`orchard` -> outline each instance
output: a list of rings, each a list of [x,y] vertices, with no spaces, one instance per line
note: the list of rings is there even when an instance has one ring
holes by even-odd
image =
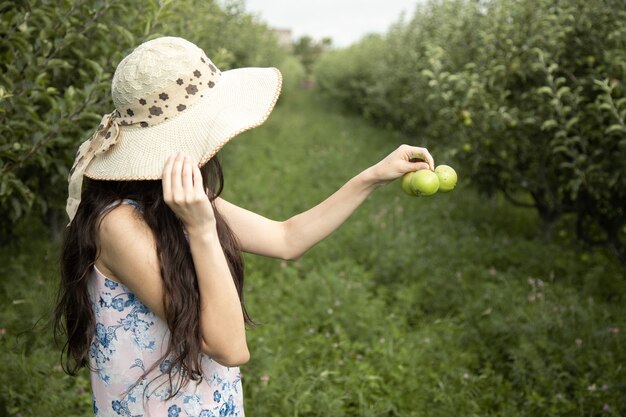
[[[419,4],[414,15],[400,21],[384,35],[372,35],[346,49],[326,54],[316,67],[319,86],[329,95],[341,101],[348,110],[360,113],[378,125],[399,130],[412,144],[427,145],[435,152],[457,163],[471,183],[487,196],[501,195],[513,204],[537,210],[548,240],[560,233],[576,237],[583,247],[601,246],[626,265],[626,102],[626,8],[622,0],[593,1],[581,0],[501,0],[481,1],[449,0]]]
[[[114,69],[119,61],[135,47],[144,41],[163,35],[182,36],[203,47],[220,69],[250,66],[282,66],[290,73],[300,70],[277,44],[275,36],[267,26],[246,13],[241,2],[231,1],[222,6],[216,2],[203,0],[127,2],[118,0],[97,1],[87,0],[53,2],[42,0],[24,2],[3,2],[0,6],[2,26],[0,40],[0,221],[0,243],[6,243],[15,237],[13,226],[30,214],[41,216],[58,235],[65,225],[64,209],[67,190],[67,176],[78,144],[85,139],[104,114],[110,112],[112,107],[108,94]]]
[[[112,107],[109,91],[113,72],[120,59],[143,41],[162,35],[184,36],[202,47],[220,69],[249,66],[277,66],[285,77],[279,101],[266,123],[229,142],[218,154],[224,170],[224,199],[279,222],[313,207],[402,142],[429,149],[436,166],[409,173],[372,193],[339,229],[299,259],[286,261],[245,253],[246,304],[257,325],[246,332],[252,358],[241,370],[246,416],[504,416],[626,416],[626,257],[626,8],[623,0],[425,0],[383,34],[370,35],[348,48],[333,49],[331,40],[302,37],[291,50],[282,48],[268,25],[245,9],[244,0],[25,0],[0,2],[0,342],[0,417],[94,416],[89,369],[72,378],[62,371],[61,344],[54,340],[51,321],[59,280],[59,257],[66,216],[67,176],[78,146]]]

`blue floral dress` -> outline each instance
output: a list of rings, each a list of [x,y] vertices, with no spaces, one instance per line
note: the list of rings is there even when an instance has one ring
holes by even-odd
[[[95,417],[115,417],[119,416],[136,417],[224,417],[229,416],[244,417],[241,378],[238,367],[225,367],[212,360],[209,356],[202,354],[203,379],[199,383],[192,381],[171,400],[165,400],[171,390],[167,374],[169,359],[165,360],[128,392],[145,371],[158,361],[166,351],[171,336],[167,325],[136,297],[126,286],[103,275],[94,265],[89,285],[89,294],[96,321],[95,333],[89,351],[94,413]],[[133,200],[122,201],[139,208]],[[162,376],[151,383],[154,377]]]

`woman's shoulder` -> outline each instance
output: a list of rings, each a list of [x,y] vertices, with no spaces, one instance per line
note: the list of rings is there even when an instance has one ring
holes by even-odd
[[[149,226],[144,220],[139,207],[129,203],[117,205],[109,210],[105,210],[99,223],[96,232],[97,233],[96,240],[98,242],[99,254],[96,264],[99,269],[103,269],[111,273],[115,270],[120,258],[120,253],[124,253],[131,244],[135,251],[142,251],[147,253],[155,249],[153,233]]]
[[[141,210],[137,202],[125,199],[121,202],[117,201],[106,207],[102,210],[100,219],[97,230],[99,237],[108,237],[110,233],[114,234],[131,225],[132,229],[149,227],[141,215]]]
[[[163,295],[161,271],[155,235],[140,213],[133,207],[127,204],[123,204],[113,208],[103,216],[98,232],[99,254],[95,264],[98,269],[109,278],[122,284],[138,297],[147,307],[161,318],[165,318],[162,300]]]

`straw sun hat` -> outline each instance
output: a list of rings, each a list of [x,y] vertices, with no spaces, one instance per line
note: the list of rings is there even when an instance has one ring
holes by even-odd
[[[161,179],[162,170],[169,155],[182,150],[200,164],[206,163],[224,145],[235,136],[264,122],[271,112],[280,94],[282,77],[277,68],[242,68],[221,72],[198,46],[182,38],[161,37],[142,44],[119,63],[112,81],[112,97],[116,110],[104,116],[96,132],[80,146],[68,178],[69,192],[66,209],[71,222],[80,204],[83,175],[89,178],[104,180],[138,180]]]

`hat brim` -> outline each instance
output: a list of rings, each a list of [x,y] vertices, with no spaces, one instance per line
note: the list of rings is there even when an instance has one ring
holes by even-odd
[[[144,128],[134,125],[120,127],[119,141],[108,151],[94,158],[85,171],[85,176],[92,179],[111,180],[140,180],[161,179],[166,160],[173,153],[181,151],[186,152],[195,161],[203,165],[229,141],[246,130],[259,126],[269,117],[279,97],[282,84],[282,75],[277,68],[241,68],[223,72],[219,81],[208,95],[171,120],[152,126]]]

